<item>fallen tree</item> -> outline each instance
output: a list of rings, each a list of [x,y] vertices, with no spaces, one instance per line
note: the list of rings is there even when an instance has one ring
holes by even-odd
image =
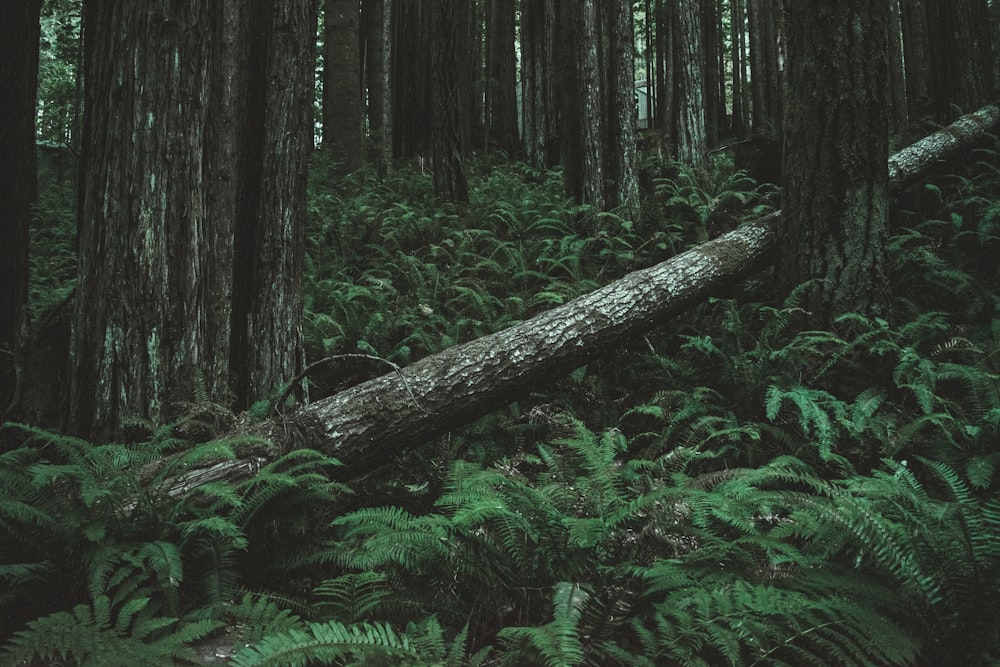
[[[266,422],[259,431],[279,445],[276,450],[306,446],[342,460],[351,476],[368,471],[408,448],[459,427],[553,379],[559,377],[652,328],[770,263],[776,246],[779,212],[746,223],[730,232],[647,269],[635,271],[610,284],[507,329],[449,349],[306,406],[293,414]],[[973,146],[1000,123],[1000,106],[989,105],[895,154],[889,159],[890,188],[894,193],[927,175],[937,164]],[[250,474],[269,458],[261,454],[248,458],[227,461],[189,473],[174,482],[173,489],[180,492],[209,480],[238,478]]]

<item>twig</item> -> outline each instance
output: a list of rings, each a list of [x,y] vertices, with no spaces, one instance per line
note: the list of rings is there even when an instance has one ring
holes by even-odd
[[[387,364],[399,375],[408,394],[414,405],[425,414],[434,414],[419,404],[400,366],[389,360],[381,357],[360,353],[349,353],[330,356],[316,361],[310,364],[291,380],[275,402],[275,412],[279,412],[280,408],[294,389],[311,371],[320,366],[332,362],[347,359],[361,359],[380,362]]]

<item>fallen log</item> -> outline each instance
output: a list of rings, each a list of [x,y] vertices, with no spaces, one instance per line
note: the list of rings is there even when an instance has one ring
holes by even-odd
[[[621,342],[640,335],[768,264],[776,246],[780,212],[746,223],[728,233],[652,267],[631,273],[608,285],[505,330],[453,347],[304,407],[293,414],[264,424],[263,433],[279,445],[288,431],[297,434],[294,445],[310,447],[342,460],[351,476],[367,472],[401,452],[469,422],[619,346]],[[990,105],[919,141],[889,158],[890,188],[894,192],[926,176],[938,163],[972,146],[1000,122],[1000,106]],[[232,479],[251,474],[267,457],[242,459],[195,471],[176,480],[175,491],[214,479]]]

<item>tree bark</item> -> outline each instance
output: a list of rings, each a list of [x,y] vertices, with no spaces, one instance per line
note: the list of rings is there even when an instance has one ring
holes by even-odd
[[[461,4],[464,0],[433,0],[433,48],[432,64],[434,77],[432,83],[434,105],[432,138],[434,187],[437,195],[450,201],[468,203],[469,199],[468,185],[464,164],[468,142],[468,97],[465,93],[468,79],[462,75],[468,54],[462,47],[466,44],[461,34],[466,30],[467,22]]]
[[[609,80],[607,126],[607,203],[619,209],[621,216],[627,219],[637,220],[639,215],[639,189],[636,171],[636,129],[637,117],[635,101],[634,28],[631,2],[627,0],[614,0],[608,4],[610,54],[607,62],[610,70]]]
[[[838,315],[853,312],[880,317],[888,303],[885,263],[888,205],[886,161],[888,156],[888,95],[886,90],[889,10],[884,0],[845,0],[808,4],[787,0],[788,78],[785,106],[782,206],[786,222],[783,230],[781,274],[788,290],[804,285],[802,305],[818,328],[830,327]]]
[[[21,349],[27,341],[29,268],[29,226],[32,208],[37,198],[35,127],[41,0],[24,0],[0,5],[0,98],[5,102],[0,116],[0,214],[0,336],[0,419],[16,399]]]
[[[707,139],[705,117],[705,92],[704,65],[705,57],[700,0],[678,0],[676,8],[675,38],[674,42],[677,92],[677,110],[675,135],[678,160],[700,171],[707,167]]]
[[[358,0],[325,0],[323,14],[323,31],[324,39],[322,133],[323,147],[337,164],[334,173],[344,175],[361,169],[363,152],[363,90],[359,44],[360,16]]]
[[[769,137],[780,137],[782,117],[784,54],[784,23],[779,3],[769,0],[748,0],[747,11],[750,58],[751,127],[754,133]]]
[[[308,162],[312,145],[315,44],[318,11],[316,0],[285,0],[277,4],[266,0],[255,0],[255,11],[250,23],[251,66],[248,70],[248,101],[242,146],[246,152],[239,178],[242,189],[236,221],[233,291],[231,368],[236,405],[243,407],[276,391],[299,372],[303,365],[301,284],[305,250]]]
[[[434,29],[432,14],[436,2],[422,2],[418,0],[386,0],[386,7],[392,6],[391,29],[391,72],[389,78],[392,87],[391,98],[392,109],[391,114],[392,125],[391,136],[394,158],[404,160],[414,159],[422,167],[429,166],[432,143],[433,105],[432,84],[432,34]]]
[[[521,106],[523,151],[527,161],[536,168],[551,167],[559,163],[558,135],[554,130],[559,109],[553,103],[554,96],[553,92],[558,80],[555,69],[554,41],[551,37],[555,20],[555,0],[521,0],[520,30],[521,56]]]
[[[517,156],[520,147],[517,117],[517,96],[516,92],[517,76],[515,45],[515,0],[487,0],[486,89],[485,93],[486,137],[486,147],[490,148],[491,144],[511,156]]]
[[[427,357],[397,372],[378,377],[305,407],[293,415],[265,423],[260,430],[283,450],[295,447],[312,447],[346,463],[345,477],[367,473],[402,452],[472,420],[546,382],[614,349],[623,341],[642,334],[718,290],[767,265],[777,252],[781,213],[746,223],[737,229],[650,268],[634,272],[613,283],[506,330]],[[943,160],[963,152],[1000,124],[1000,106],[990,105],[898,153],[889,160],[889,189],[895,192],[927,175]],[[239,479],[250,475],[270,454],[261,454],[200,469],[172,482],[174,492],[183,492],[198,484],[219,479]]]
[[[79,221],[79,281],[76,292],[68,429],[86,437],[114,437],[124,421],[167,422],[184,403],[201,398],[242,408],[296,375],[301,366],[301,271],[304,242],[306,163],[311,147],[316,0],[175,3],[169,0],[140,3],[117,1],[85,2],[86,94]]]

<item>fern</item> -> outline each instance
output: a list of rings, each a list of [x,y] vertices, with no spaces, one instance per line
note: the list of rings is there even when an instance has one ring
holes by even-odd
[[[388,625],[368,623],[347,625],[334,621],[323,623],[310,623],[303,629],[291,629],[283,633],[269,635],[249,646],[241,648],[232,658],[231,664],[237,667],[255,667],[270,665],[286,667],[305,666],[317,661],[328,663],[336,660],[351,665],[397,665],[412,664],[419,657],[405,635],[400,636]]]
[[[37,659],[72,659],[75,664],[113,667],[117,665],[147,665],[152,667],[171,663],[176,660],[196,660],[196,654],[191,645],[219,628],[220,622],[209,620],[184,622],[174,618],[158,616],[148,612],[149,599],[135,598],[116,608],[107,596],[98,596],[92,605],[77,605],[71,612],[61,611],[31,622],[26,629],[17,632],[3,649],[2,658],[11,664]]]

